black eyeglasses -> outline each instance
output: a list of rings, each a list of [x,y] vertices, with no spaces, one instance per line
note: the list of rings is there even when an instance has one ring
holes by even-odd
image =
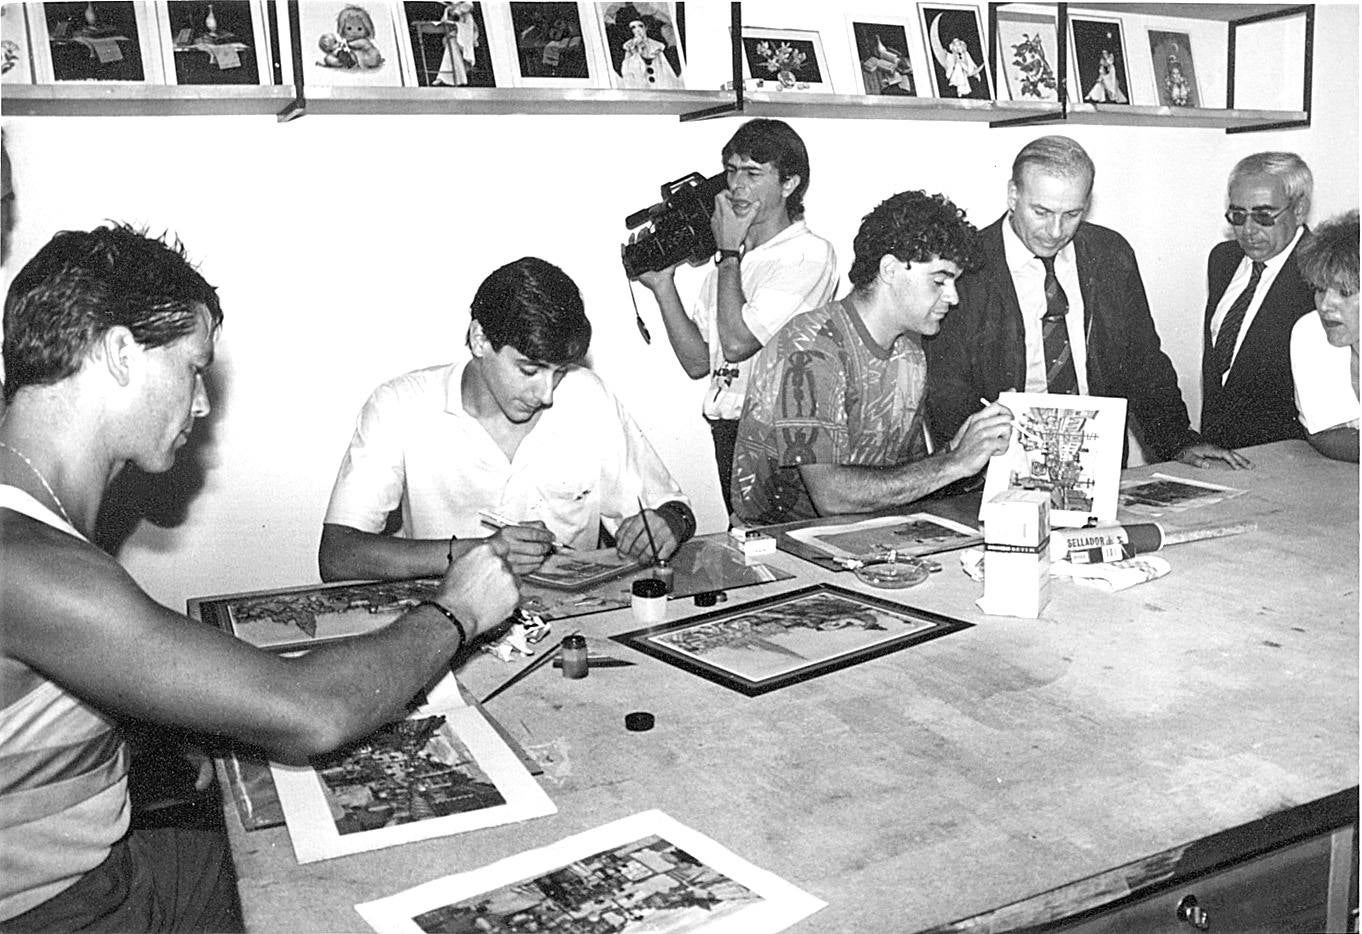
[[[1237,227],[1244,225],[1250,217],[1259,227],[1269,227],[1274,226],[1276,220],[1289,210],[1289,205],[1274,212],[1265,208],[1256,208],[1249,210],[1238,208],[1231,208],[1225,212],[1224,216],[1230,225]]]

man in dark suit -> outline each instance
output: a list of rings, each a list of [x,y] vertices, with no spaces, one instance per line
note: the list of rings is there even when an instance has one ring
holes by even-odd
[[[1215,245],[1208,258],[1208,296],[1203,327],[1201,435],[1208,441],[1235,448],[1306,436],[1297,418],[1289,353],[1290,336],[1294,322],[1314,309],[1313,290],[1298,273],[1295,251],[1303,235],[1313,187],[1312,173],[1306,163],[1293,153],[1263,152],[1244,157],[1230,172],[1226,216],[1235,238]]]
[[[1085,221],[1096,168],[1082,146],[1065,136],[1045,136],[1030,143],[1017,154],[1008,186],[1008,213],[981,232],[983,266],[959,281],[960,303],[935,337],[925,342],[928,361],[927,410],[933,434],[939,443],[951,438],[967,417],[1004,390],[1125,397],[1141,443],[1158,460],[1175,459],[1201,468],[1215,461],[1236,468],[1250,466],[1242,454],[1207,443],[1192,429],[1172,365],[1161,349],[1134,254],[1126,240],[1116,232]]]

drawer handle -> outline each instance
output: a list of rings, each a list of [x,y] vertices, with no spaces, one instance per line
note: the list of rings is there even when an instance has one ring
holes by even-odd
[[[1196,896],[1190,894],[1183,897],[1179,902],[1176,908],[1176,916],[1179,921],[1185,922],[1197,930],[1206,931],[1210,929],[1210,920],[1208,912],[1199,905]]]

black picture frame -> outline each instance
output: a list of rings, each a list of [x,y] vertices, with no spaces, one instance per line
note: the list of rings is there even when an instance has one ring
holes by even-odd
[[[611,640],[749,697],[765,694],[914,646],[971,627],[971,623],[822,582],[745,604],[615,635]],[[705,651],[735,649],[747,653],[738,664],[730,658],[701,658]],[[690,647],[679,646],[680,639],[690,635]],[[810,649],[822,648],[822,655],[809,656]],[[820,648],[812,643],[826,637],[827,644]],[[824,625],[851,619],[852,625]],[[806,630],[781,641],[791,630]],[[857,621],[864,637],[856,638]],[[770,672],[757,674],[764,664]]]
[[[453,44],[455,28],[444,16],[448,6],[441,2],[404,2],[402,6],[407,32],[406,39],[411,45],[415,87],[451,87],[498,88],[498,78],[491,52],[491,42],[482,2],[473,2],[467,15],[472,19],[477,34],[473,64],[461,64],[460,69],[441,79],[443,62],[448,58],[452,63],[457,52]]]
[[[1069,23],[1079,101],[1093,104],[1128,105],[1133,102],[1122,21],[1118,18],[1086,17],[1071,17]]]

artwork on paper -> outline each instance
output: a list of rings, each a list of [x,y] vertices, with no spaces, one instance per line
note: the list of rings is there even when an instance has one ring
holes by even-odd
[[[379,934],[434,932],[523,931],[599,931],[614,934],[681,934],[716,929],[754,934],[775,934],[819,910],[826,904],[773,874],[755,866],[705,836],[658,811],[646,811],[470,871],[437,879],[382,899],[356,905],[356,911]]]
[[[165,72],[168,82],[183,85],[268,84],[268,57],[264,8],[254,0],[191,2],[162,0],[155,5],[161,33]]]
[[[907,21],[884,21],[866,22],[851,20],[849,24],[854,57],[858,65],[861,93],[874,96],[917,96],[916,80],[908,49],[910,25]]]
[[[1174,107],[1202,107],[1189,34],[1182,32],[1163,31],[1150,29],[1148,35],[1157,101],[1161,106]]]
[[[824,583],[736,607],[613,636],[614,640],[740,693],[756,696],[876,658],[969,626],[963,622]]]
[[[920,556],[967,547],[982,541],[982,536],[977,530],[951,520],[925,513],[873,518],[845,524],[812,526],[786,531],[789,537],[832,557],[863,560],[903,556]]]
[[[1000,9],[997,14],[998,43],[1004,81],[1011,101],[1058,102],[1058,32],[1056,18],[1053,14]]]
[[[32,84],[34,77],[26,10],[26,5],[21,3],[2,3],[0,7],[0,84]]]
[[[678,10],[685,4],[649,2],[634,2],[596,3],[594,7],[610,66],[609,73],[611,87],[638,90],[684,90],[685,71],[683,41],[678,22]]]
[[[1081,92],[1081,100],[1086,103],[1131,104],[1125,46],[1120,19],[1107,19],[1072,17],[1069,22],[1075,61],[1075,79]]]
[[[498,86],[497,71],[482,2],[404,2],[399,5],[400,29],[409,44],[400,47],[406,72],[405,84],[415,87],[450,87],[493,88]]]
[[[833,87],[820,37],[817,31],[761,28],[744,25],[742,29],[742,45],[745,76],[753,81],[751,85],[761,90],[831,92]]]
[[[1122,509],[1149,516],[1158,516],[1168,512],[1179,512],[1196,507],[1212,505],[1241,495],[1246,491],[1203,481],[1182,478],[1155,472],[1147,479],[1131,479],[1120,484],[1119,503]]]
[[[637,560],[619,555],[613,547],[594,550],[563,550],[552,553],[540,567],[524,576],[525,581],[542,586],[562,590],[580,590],[635,570],[640,566]]]
[[[516,83],[523,86],[554,87],[582,87],[609,86],[596,52],[597,41],[596,32],[584,11],[585,4],[569,2],[512,2],[507,5],[510,22],[509,34],[514,37],[515,53]]]
[[[1122,455],[1125,439],[1126,399],[1120,398],[1040,393],[1002,392],[997,401],[1009,408],[1015,417],[1008,451],[989,459],[982,502],[987,504],[996,494],[1010,490],[1043,490],[1050,494],[1050,523],[1052,527],[1080,527],[1091,522],[1115,522]]]
[[[983,31],[977,6],[967,6],[918,4],[931,65],[932,85],[936,98],[993,100],[987,50],[983,41]]]
[[[270,767],[298,862],[304,863],[529,819],[557,812],[556,808],[523,764],[476,708],[449,703],[423,706],[403,720],[386,725],[360,741],[327,755],[313,758],[308,766],[286,766],[271,762]]]
[[[393,9],[387,4],[375,2],[354,4],[321,0],[299,3],[300,30],[303,53],[305,85],[377,87],[403,86]]]
[[[154,46],[150,5],[140,2],[63,2],[34,5],[35,15],[29,25],[34,29],[33,46],[35,54],[36,80],[41,83],[73,81],[154,82],[160,79],[159,52]]]

